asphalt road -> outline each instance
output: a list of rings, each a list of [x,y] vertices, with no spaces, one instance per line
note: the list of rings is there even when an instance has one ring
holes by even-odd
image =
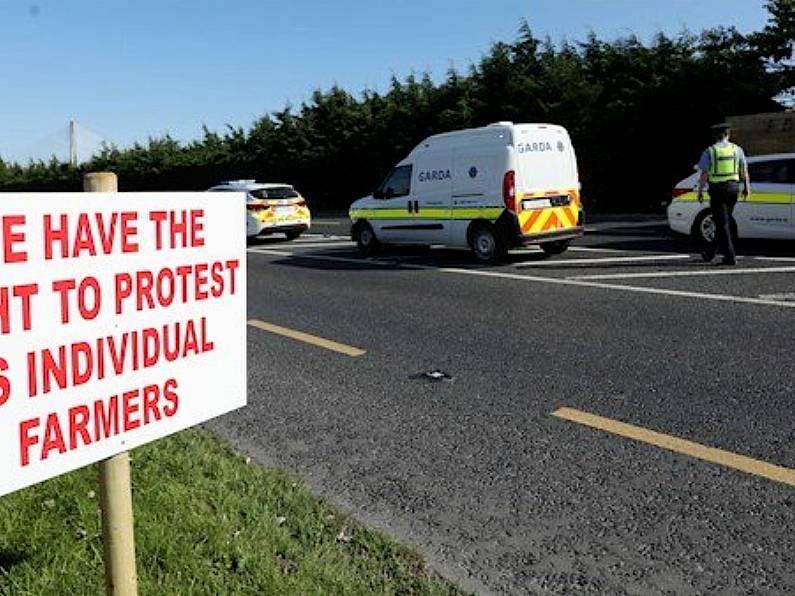
[[[652,221],[598,223],[566,253],[549,259],[534,251],[517,251],[501,266],[479,266],[466,251],[395,249],[373,260],[358,259],[342,222],[326,221],[298,241],[265,240],[249,247],[249,318],[364,350],[358,357],[252,326],[248,332],[249,406],[214,422],[211,426],[261,463],[289,468],[341,508],[424,552],[436,570],[470,590],[485,593],[778,593],[795,591],[795,375],[792,368],[795,319],[795,243],[745,244],[735,270],[702,263],[686,242]],[[551,414],[561,409],[604,417],[608,428],[597,428]],[[425,373],[439,370],[450,378],[429,379]]]

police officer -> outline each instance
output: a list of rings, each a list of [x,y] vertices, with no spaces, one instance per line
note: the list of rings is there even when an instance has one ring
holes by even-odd
[[[733,211],[739,196],[739,181],[743,181],[743,200],[750,198],[750,187],[748,169],[744,152],[742,148],[730,142],[730,128],[728,124],[720,124],[711,127],[715,142],[703,152],[697,168],[701,171],[697,189],[699,202],[703,202],[703,191],[705,184],[709,183],[710,206],[715,226],[715,240],[706,247],[702,254],[705,261],[711,262],[718,248],[723,256],[722,263],[726,265],[735,265],[736,261],[731,230],[736,226],[733,216]]]

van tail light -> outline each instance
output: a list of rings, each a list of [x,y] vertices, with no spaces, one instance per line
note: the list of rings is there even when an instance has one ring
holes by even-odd
[[[260,211],[269,209],[269,205],[259,204],[248,204],[246,208],[250,211]]]
[[[296,205],[300,207],[305,207],[306,205],[306,201],[302,199],[297,202]]]
[[[502,191],[503,193],[503,199],[506,209],[512,211],[516,211],[515,180],[515,171],[509,170],[504,175]]]
[[[672,196],[674,199],[686,194],[692,191],[692,189],[679,187],[675,187],[672,192]]]

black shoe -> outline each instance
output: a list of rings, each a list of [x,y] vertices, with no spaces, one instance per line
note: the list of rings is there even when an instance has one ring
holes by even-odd
[[[736,261],[735,258],[729,258],[725,257],[721,260],[721,264],[724,265],[728,266],[732,266],[736,265]]]
[[[702,251],[701,255],[704,261],[708,263],[712,261],[713,260],[715,256],[715,252],[712,250],[706,249]]]

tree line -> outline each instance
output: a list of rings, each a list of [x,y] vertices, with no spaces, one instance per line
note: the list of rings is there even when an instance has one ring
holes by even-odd
[[[75,168],[53,159],[22,164],[0,161],[0,191],[79,191],[83,174],[90,171],[116,171],[122,190],[202,190],[222,180],[244,178],[292,183],[307,197],[311,206],[343,209],[376,186],[391,167],[427,135],[505,120],[560,123],[570,131],[578,157],[586,207],[606,211],[655,209],[666,198],[675,182],[689,173],[709,139],[708,127],[730,115],[778,111],[795,100],[795,0],[770,0],[766,5],[769,17],[764,29],[747,35],[726,27],[672,36],[660,34],[646,44],[634,35],[607,42],[592,34],[585,41],[557,43],[536,37],[527,23],[522,23],[516,41],[497,43],[464,74],[451,69],[442,82],[434,82],[428,74],[392,80],[387,92],[367,91],[357,95],[338,87],[315,91],[309,101],[261,117],[248,128],[229,126],[221,134],[204,128],[202,138],[184,144],[167,135],[128,148],[106,147],[90,161]]]

